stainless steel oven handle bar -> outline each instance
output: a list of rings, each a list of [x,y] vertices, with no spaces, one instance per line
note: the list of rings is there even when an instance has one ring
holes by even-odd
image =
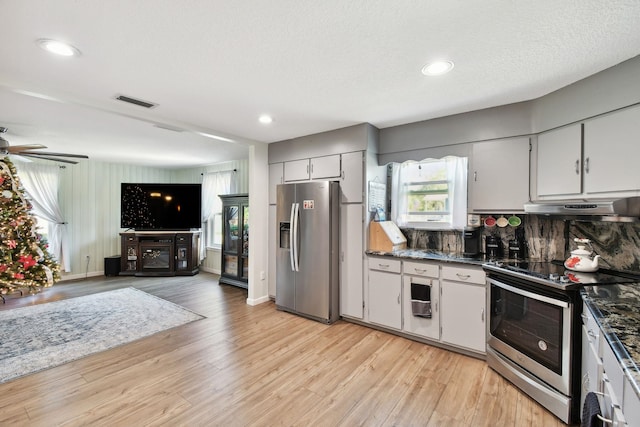
[[[564,308],[569,308],[569,303],[552,298],[542,295],[531,292],[497,281],[493,279],[488,279],[488,283],[489,283],[506,290],[522,296],[551,304],[557,306]]]

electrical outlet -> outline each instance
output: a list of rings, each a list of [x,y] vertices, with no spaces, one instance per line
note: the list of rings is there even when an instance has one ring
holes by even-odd
[[[260,280],[265,280],[266,276],[265,277],[265,273],[266,272],[262,271],[260,273]]]

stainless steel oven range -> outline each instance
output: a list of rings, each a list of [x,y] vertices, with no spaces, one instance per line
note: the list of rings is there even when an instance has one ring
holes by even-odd
[[[515,262],[511,263],[492,263],[483,265],[487,275],[489,318],[488,326],[487,364],[567,424],[579,422],[581,410],[580,405],[581,338],[580,329],[582,305],[578,289],[584,284],[608,284],[629,282],[633,279],[601,272],[586,274],[566,271],[561,263],[547,262]]]

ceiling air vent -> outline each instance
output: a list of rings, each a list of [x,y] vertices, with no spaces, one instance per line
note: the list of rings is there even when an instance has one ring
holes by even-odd
[[[140,106],[146,108],[152,108],[156,106],[157,106],[157,104],[144,101],[130,97],[122,95],[117,95],[114,99],[132,104]]]

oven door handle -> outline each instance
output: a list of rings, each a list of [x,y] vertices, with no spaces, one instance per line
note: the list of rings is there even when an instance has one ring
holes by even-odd
[[[522,296],[564,308],[569,308],[569,303],[567,302],[548,297],[521,289],[492,279],[487,279],[488,283]]]

